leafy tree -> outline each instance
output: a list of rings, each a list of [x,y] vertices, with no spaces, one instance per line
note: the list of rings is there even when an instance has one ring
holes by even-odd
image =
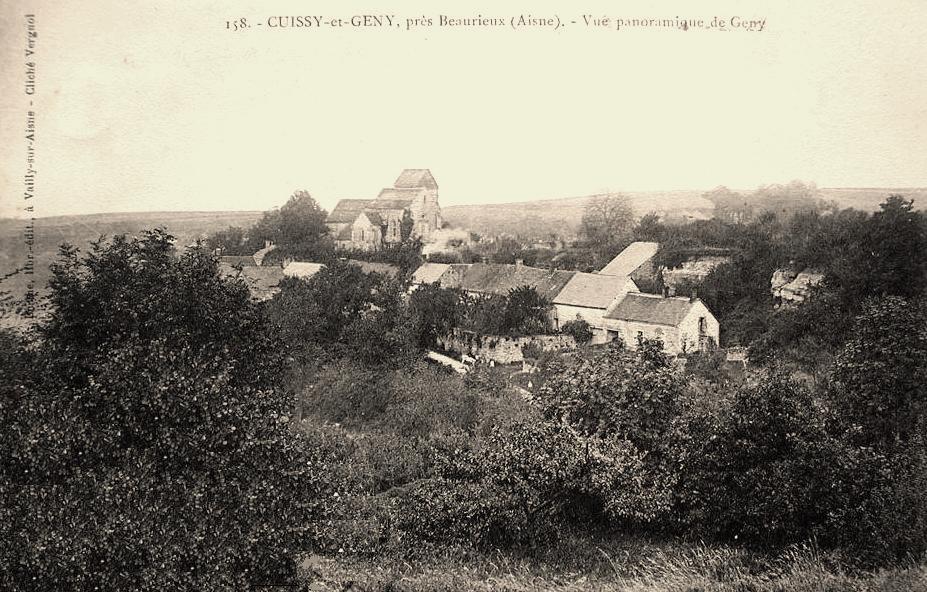
[[[557,374],[550,376],[540,390],[546,417],[561,419],[583,434],[604,437],[612,436],[632,442],[640,451],[658,451],[663,449],[665,437],[675,414],[682,384],[663,351],[662,343],[654,340],[641,340],[636,350],[632,351],[619,347],[611,347],[604,353],[592,353],[572,359]]]
[[[13,526],[0,542],[0,555],[7,567],[0,576],[0,587],[8,589],[159,589],[226,590],[261,584],[288,584],[294,582],[296,553],[312,544],[314,527],[329,485],[312,451],[288,429],[294,400],[276,384],[284,364],[278,346],[268,333],[260,310],[241,283],[220,279],[214,258],[198,249],[174,256],[171,236],[158,229],[134,240],[116,236],[108,245],[98,241],[83,258],[74,248],[63,248],[60,262],[52,268],[50,317],[41,327],[42,340],[30,356],[31,373],[11,374],[13,391],[2,393],[3,462],[0,466],[0,522]]]
[[[808,537],[827,521],[827,504],[822,502],[829,488],[841,485],[830,470],[837,452],[828,446],[823,426],[815,414],[810,393],[797,383],[781,375],[768,375],[738,389],[731,404],[716,418],[695,418],[685,426],[691,440],[674,456],[678,463],[679,479],[676,489],[677,507],[689,523],[704,534],[757,546],[794,542]]]
[[[570,335],[575,339],[578,344],[586,344],[594,338],[592,331],[588,322],[582,319],[565,322],[560,329],[563,334]]]
[[[389,277],[374,273],[364,273],[359,267],[336,259],[306,281],[295,278],[285,278],[280,284],[280,291],[268,304],[269,319],[293,355],[304,362],[320,356],[324,359],[357,355],[373,363],[383,362],[406,352],[406,346],[402,333],[407,331],[407,320],[402,309],[402,285]]]
[[[548,324],[548,314],[551,304],[546,298],[539,294],[535,288],[530,286],[520,286],[509,291],[507,298],[503,320],[503,331],[510,333],[533,334],[546,332]]]
[[[403,212],[403,216],[400,222],[400,236],[401,242],[405,243],[411,239],[414,226],[414,222],[412,218],[411,213],[407,208]]]
[[[438,337],[449,333],[462,322],[464,297],[460,291],[441,287],[437,283],[420,286],[413,291],[409,300],[409,307],[411,319],[411,331],[415,342],[421,348],[429,348],[434,346]]]
[[[214,251],[218,250],[223,255],[252,255],[254,252],[247,243],[244,229],[236,226],[230,226],[225,230],[217,232],[209,236],[206,242],[209,249]]]
[[[870,301],[856,321],[851,338],[837,357],[831,390],[833,406],[853,442],[887,451],[895,451],[910,441],[927,416],[927,307],[924,303],[897,297],[887,297]]]

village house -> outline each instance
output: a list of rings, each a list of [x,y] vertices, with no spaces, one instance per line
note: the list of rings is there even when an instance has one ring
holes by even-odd
[[[219,262],[219,272],[221,277],[241,280],[247,285],[252,298],[257,301],[263,301],[271,299],[279,290],[279,282],[285,277],[283,268],[279,266],[264,266],[232,264],[225,262]]]
[[[310,262],[292,261],[287,261],[283,268],[283,274],[288,277],[294,277],[304,280],[308,280],[325,267],[324,264]]]
[[[552,300],[556,312],[555,321],[558,329],[569,321],[582,320],[589,324],[593,334],[592,344],[604,343],[610,340],[603,316],[609,307],[629,292],[637,292],[638,288],[631,278],[624,276],[613,276],[589,273],[576,273]]]
[[[630,244],[604,267],[598,273],[602,275],[629,277],[636,282],[641,281],[650,281],[655,275],[656,271],[653,260],[659,249],[659,243],[638,241]]]
[[[229,267],[237,266],[242,267],[260,266],[256,259],[251,255],[242,256],[232,255],[219,256],[219,261],[220,265],[225,265]]]
[[[720,331],[718,321],[704,303],[694,295],[688,298],[630,292],[610,307],[603,317],[610,339],[620,338],[628,347],[636,347],[638,338],[659,339],[663,342],[665,351],[672,354],[679,354],[710,349],[719,343]]]
[[[325,221],[338,248],[347,249],[376,250],[385,245],[400,243],[403,238],[403,223],[411,224],[410,236],[421,238],[423,242],[429,242],[435,232],[443,226],[438,200],[438,185],[428,169],[406,169],[399,176],[392,187],[384,188],[375,199],[341,199]]]

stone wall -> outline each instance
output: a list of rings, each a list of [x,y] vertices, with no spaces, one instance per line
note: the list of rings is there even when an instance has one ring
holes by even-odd
[[[524,361],[523,348],[529,344],[537,344],[543,351],[553,351],[575,349],[576,345],[575,339],[568,335],[537,335],[518,337],[491,335],[478,335],[472,332],[457,331],[452,335],[438,338],[438,345],[446,350],[468,355],[478,360],[491,361],[502,364],[520,363]]]

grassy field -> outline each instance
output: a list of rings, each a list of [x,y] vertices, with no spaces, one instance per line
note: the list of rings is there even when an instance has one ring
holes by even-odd
[[[765,556],[730,547],[690,544],[651,543],[635,539],[594,541],[570,539],[537,558],[508,553],[473,554],[464,550],[449,552],[442,558],[425,561],[387,561],[311,556],[304,560],[303,567],[314,582],[314,590],[341,590],[431,592],[454,590],[525,592],[539,590],[570,591],[763,592],[769,591],[824,592],[877,591],[894,592],[927,590],[927,565],[914,565],[886,570],[860,571],[843,568],[838,559],[822,555],[809,545],[794,546],[775,556]]]

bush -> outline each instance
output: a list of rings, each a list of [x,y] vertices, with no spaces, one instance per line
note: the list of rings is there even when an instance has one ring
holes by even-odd
[[[577,344],[584,345],[591,341],[593,337],[593,333],[588,322],[584,320],[573,320],[563,324],[561,328],[561,333],[572,336],[576,340]]]
[[[313,529],[323,515],[331,484],[317,453],[288,430],[294,400],[276,383],[284,370],[279,352],[244,284],[220,279],[214,258],[194,249],[175,258],[169,234],[155,230],[138,239],[115,238],[110,244],[97,243],[85,257],[66,247],[52,273],[50,319],[41,327],[44,339],[36,345],[27,377],[14,367],[3,375],[17,381],[0,406],[4,460],[0,468],[0,522],[13,528],[0,539],[0,555],[8,568],[0,574],[0,588],[24,590],[65,589],[242,589],[254,584],[288,584],[294,580],[296,553],[313,545]]]

